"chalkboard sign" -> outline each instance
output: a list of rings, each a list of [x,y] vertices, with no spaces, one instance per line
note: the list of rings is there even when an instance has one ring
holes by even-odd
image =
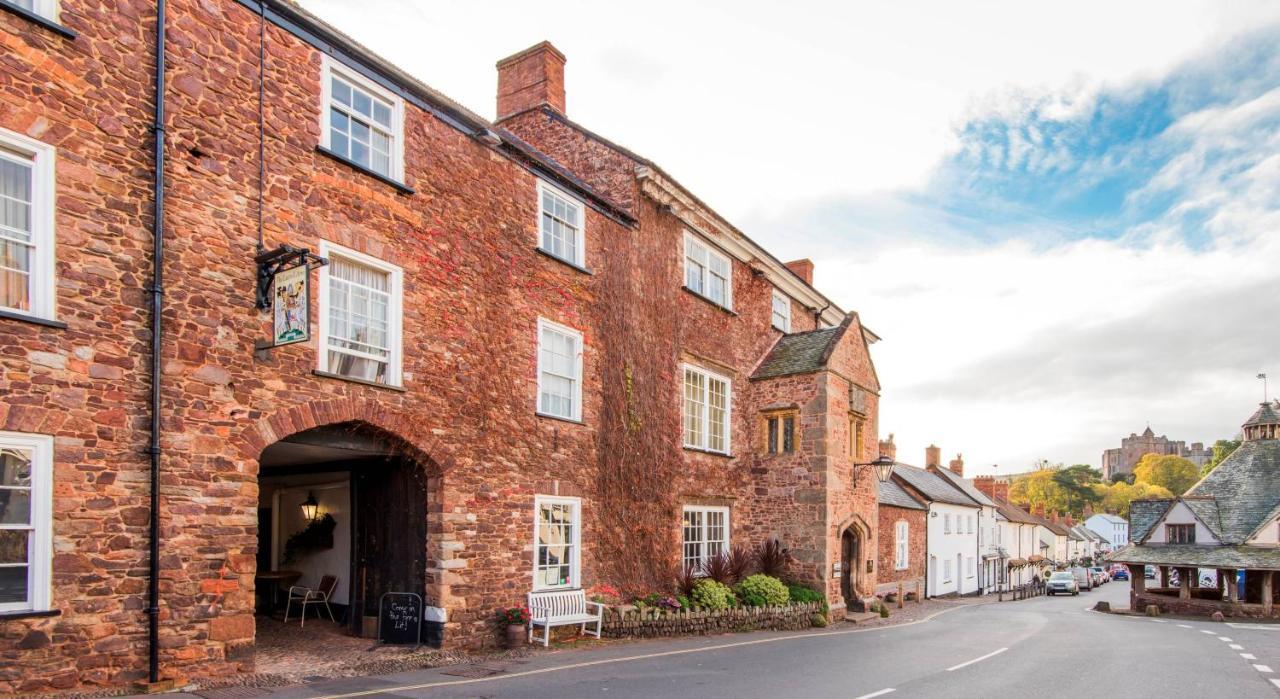
[[[387,592],[382,595],[379,602],[378,631],[377,637],[378,643],[401,644],[420,644],[424,610],[422,597],[415,593]]]

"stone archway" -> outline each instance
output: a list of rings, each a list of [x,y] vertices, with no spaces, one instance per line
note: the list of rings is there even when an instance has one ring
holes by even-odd
[[[279,479],[305,478],[294,490],[311,491],[306,476],[326,477],[343,469],[328,465],[311,474],[311,463],[282,464],[272,457],[283,444],[290,449],[339,448],[330,439],[380,444],[376,456],[362,455],[351,460],[366,460],[360,466],[350,465],[341,474],[350,495],[346,526],[350,550],[345,566],[333,566],[343,576],[348,607],[347,628],[357,634],[382,590],[379,586],[422,593],[426,605],[448,607],[450,594],[439,566],[444,541],[453,538],[442,516],[443,479],[453,462],[452,455],[418,420],[402,410],[374,401],[355,397],[302,403],[257,419],[228,440],[239,457],[237,465],[245,480],[257,484],[255,519],[259,556],[239,556],[242,584],[255,580],[264,563],[263,549],[268,547],[267,560],[280,564],[281,545],[288,536],[282,525],[264,530],[284,513],[298,509],[271,499],[280,488]],[[252,614],[261,598],[256,585],[246,591],[244,610]],[[254,659],[257,633],[234,642]],[[385,560],[389,563],[363,570],[367,562]],[[397,521],[387,513],[400,513]]]
[[[871,534],[871,529],[862,517],[855,514],[846,519],[837,529],[838,535],[836,540],[841,563],[840,572],[840,593],[847,610],[852,611],[865,611],[865,600],[873,586],[870,582],[871,573],[867,571],[866,562],[875,555]]]

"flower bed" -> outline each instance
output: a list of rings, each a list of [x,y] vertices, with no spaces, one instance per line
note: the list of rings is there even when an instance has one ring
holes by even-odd
[[[737,607],[717,611],[699,610],[675,610],[652,608],[637,608],[630,605],[619,605],[606,610],[602,635],[609,638],[645,638],[687,635],[701,635],[762,630],[802,630],[812,627],[814,616],[826,613],[822,602],[807,602],[781,606]]]

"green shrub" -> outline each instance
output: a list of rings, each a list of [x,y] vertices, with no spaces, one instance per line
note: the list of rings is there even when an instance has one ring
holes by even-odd
[[[726,609],[736,605],[737,601],[732,590],[728,586],[709,579],[703,579],[695,585],[691,601],[697,606],[701,608],[714,611]]]
[[[681,609],[687,610],[692,608],[692,603],[690,597],[683,594],[677,594],[676,597],[677,601],[681,604]]]
[[[811,617],[811,624],[813,627],[822,628],[826,627],[828,623],[827,615],[823,613],[814,613]]]
[[[879,608],[879,614],[881,618],[889,618],[890,614],[888,607],[882,604],[881,604]]]
[[[735,590],[744,605],[752,607],[769,606],[779,606],[787,604],[790,598],[788,589],[779,579],[763,574],[755,574],[748,577],[739,583]]]
[[[790,600],[796,603],[804,603],[825,602],[825,596],[821,593],[811,588],[801,585],[793,584],[787,586]]]

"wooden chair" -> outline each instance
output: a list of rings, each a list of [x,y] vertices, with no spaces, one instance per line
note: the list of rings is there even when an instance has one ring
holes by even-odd
[[[323,605],[331,620],[336,622],[329,605],[329,601],[338,582],[337,577],[332,575],[323,575],[316,589],[298,585],[290,586],[284,621],[288,621],[291,605],[297,601],[302,607],[300,627],[305,627],[306,610],[308,605]]]

